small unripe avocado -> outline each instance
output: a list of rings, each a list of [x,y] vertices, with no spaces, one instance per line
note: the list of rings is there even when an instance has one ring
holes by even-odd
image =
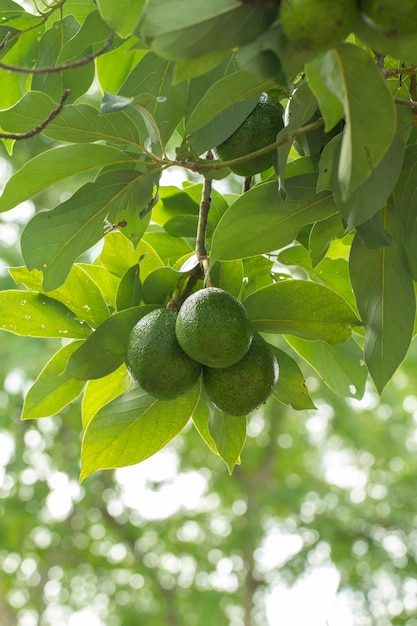
[[[345,39],[352,29],[357,16],[357,9],[356,0],[282,0],[279,13],[282,29],[288,40],[295,45],[307,51],[314,52],[320,52],[332,48]]]
[[[284,109],[277,99],[267,94],[262,94],[258,103],[250,114],[236,131],[227,139],[215,148],[218,158],[223,161],[227,161],[242,157],[275,142],[278,132],[284,128],[283,115]],[[234,173],[243,176],[251,176],[270,168],[273,163],[273,150],[265,154],[230,167]]]
[[[278,363],[270,347],[259,334],[255,333],[250,347],[243,359],[234,365],[227,368],[217,369],[205,367],[203,371],[203,379],[206,392],[211,401],[226,414],[234,416],[243,416],[249,414],[265,402],[271,394],[278,380]]]
[[[375,27],[388,37],[399,37],[414,33],[417,35],[417,0],[361,0],[360,5],[360,9],[366,18],[369,18],[374,23]]]

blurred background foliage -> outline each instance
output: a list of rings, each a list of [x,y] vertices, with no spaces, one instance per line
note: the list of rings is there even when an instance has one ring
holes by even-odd
[[[0,624],[7,626],[51,626],[82,624],[81,615],[88,609],[89,625],[129,626],[134,625],[198,626],[207,622],[233,626],[298,625],[293,614],[280,612],[279,599],[283,591],[316,572],[328,574],[337,588],[336,607],[344,605],[344,626],[417,626],[417,507],[415,493],[417,467],[417,351],[415,345],[380,399],[370,383],[362,401],[339,399],[310,371],[303,370],[317,410],[295,412],[273,402],[251,417],[242,462],[230,478],[225,465],[208,450],[194,429],[188,429],[160,453],[136,467],[97,473],[79,485],[80,407],[75,403],[53,418],[20,422],[23,395],[57,347],[58,342],[24,338],[2,333],[0,347]],[[17,242],[22,228],[34,208],[29,202],[16,211],[0,216],[0,289],[13,287],[6,268],[22,264]],[[15,146],[12,166],[17,168],[31,156],[35,142],[46,141],[38,137]],[[321,623],[343,626],[330,606]],[[12,164],[3,150],[0,167],[4,181]],[[42,208],[45,197],[37,198],[37,208]]]

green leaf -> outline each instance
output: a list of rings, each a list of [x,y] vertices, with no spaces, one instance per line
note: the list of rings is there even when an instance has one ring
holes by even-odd
[[[85,252],[101,239],[108,229],[109,224],[126,205],[134,193],[136,186],[140,186],[142,174],[134,170],[113,170],[100,175],[94,183],[88,183],[76,191],[73,196],[53,209],[36,214],[30,221],[22,233],[21,242],[23,256],[29,269],[41,269],[44,275],[43,287],[47,291],[55,289],[64,282],[73,263]]]
[[[107,234],[104,241],[103,249],[98,259],[98,261],[113,274],[121,278],[130,267],[140,262],[140,273],[141,277],[146,277],[153,269],[163,266],[163,262],[153,247],[142,239],[137,247],[134,248],[131,242],[120,232],[114,231]]]
[[[276,182],[269,182],[257,185],[237,199],[224,214],[220,220],[213,235],[210,261],[238,259],[274,251],[291,243],[302,226],[327,218],[335,212],[332,195],[330,192],[316,193],[317,175],[311,174],[294,177],[286,181],[287,200],[283,200],[278,190]]]
[[[363,183],[383,157],[392,141],[395,130],[395,109],[391,94],[380,72],[371,56],[359,46],[343,42],[339,47],[327,52],[322,59],[321,70],[321,78],[325,86],[343,105],[346,123],[344,130],[338,172],[338,179],[341,186],[343,198],[346,199]]]
[[[105,141],[138,147],[140,143],[140,137],[137,128],[132,120],[123,112],[116,113],[110,117],[103,115],[93,106],[87,104],[65,105],[61,113],[52,120],[41,133],[46,136],[56,140],[72,143],[84,143],[100,141]],[[36,91],[29,91],[12,107],[0,112],[0,124],[5,131],[16,133],[25,133],[45,120],[57,104],[48,94]]]
[[[167,304],[171,297],[173,292],[179,281],[184,275],[183,273],[173,269],[173,268],[164,266],[156,269],[149,273],[143,283],[143,290],[142,294],[143,300],[146,304],[158,304],[163,305]]]
[[[213,438],[209,430],[209,425],[210,415],[212,411],[216,410],[211,403],[208,403],[206,397],[200,397],[200,398],[193,412],[192,417],[193,424],[203,440],[212,452],[219,454]],[[205,393],[203,389],[201,393]]]
[[[69,309],[59,302],[40,293],[17,290],[5,290],[0,292],[0,301],[1,319],[0,328],[14,334],[33,337],[51,337],[83,339],[91,335],[91,330],[84,322],[80,322]]]
[[[335,202],[346,223],[347,231],[375,216],[377,212],[381,210],[391,194],[398,179],[404,158],[405,147],[412,127],[412,112],[407,107],[397,105],[397,120],[398,128],[393,140],[378,164],[371,173],[347,199],[343,199],[343,190],[337,179],[343,141],[339,142],[335,152],[332,157],[333,165],[332,186]]]
[[[125,164],[129,166],[133,164],[131,157],[115,148],[99,144],[91,144],[89,145],[72,145],[55,148],[39,154],[22,166],[8,181],[0,198],[0,212],[9,210],[18,204],[34,197],[53,184],[77,174],[91,174],[103,167]]]
[[[91,380],[87,382],[83,396],[82,403],[82,422],[84,430],[86,429],[88,424],[94,415],[104,406],[117,397],[121,395],[128,390],[131,384],[132,380],[126,370],[126,366],[123,364],[117,369],[108,375],[96,380]]]
[[[136,26],[138,23],[146,0],[135,0],[133,3],[132,0],[120,0],[116,3],[112,0],[97,0],[97,6],[104,21],[123,38],[125,38],[134,33]]]
[[[240,455],[246,440],[246,435],[247,417],[240,417],[230,416],[216,409],[210,414],[209,425],[209,432],[215,444],[218,453],[228,468],[231,475],[236,464],[240,464]]]
[[[85,322],[94,328],[109,316],[109,309],[98,287],[84,269],[78,265],[74,265],[65,282],[61,287],[47,293],[50,297],[61,302],[76,315],[79,320]],[[25,267],[9,268],[10,274],[15,282],[24,284],[27,288],[33,291],[38,291],[45,294],[45,292],[42,288],[42,273],[37,270],[30,271]]]
[[[260,94],[273,86],[273,82],[258,77],[244,70],[240,70],[222,78],[209,87],[206,93],[201,99],[191,113],[187,121],[186,126],[184,131],[186,135],[194,133],[206,125],[219,115],[228,109],[234,104],[250,99],[253,108],[258,101]],[[244,120],[236,121],[237,124],[235,128],[231,127],[222,139],[226,139]]]
[[[124,362],[127,342],[130,332],[138,320],[155,308],[154,306],[137,306],[116,313],[106,319],[69,359],[66,373],[74,378],[83,380],[96,379],[106,376],[115,370]]]
[[[315,223],[310,231],[309,242],[309,252],[311,259],[311,263],[313,268],[324,258],[329,248],[332,241],[337,238],[341,238],[344,234],[345,230],[339,213],[336,213],[325,220]]]
[[[54,416],[66,406],[79,396],[83,388],[85,383],[82,381],[75,380],[66,375],[65,370],[66,365],[70,356],[79,346],[80,341],[74,341],[61,348],[50,360],[46,365],[27,393],[25,399],[21,417],[21,420]]]
[[[322,340],[332,344],[340,343],[351,337],[351,327],[360,323],[352,309],[345,300],[332,290],[312,282],[300,280],[287,280],[263,288],[253,293],[246,298],[243,303],[255,328],[258,332],[289,334],[310,340]]]
[[[81,481],[97,470],[122,467],[138,463],[153,455],[168,443],[184,428],[193,412],[199,397],[200,389],[197,384],[188,394],[172,401],[160,401],[150,396],[137,385],[100,409],[88,423],[82,445],[82,460]]]
[[[166,143],[186,113],[188,105],[188,84],[184,82],[178,85],[173,85],[174,63],[161,58],[152,52],[148,52],[137,64],[123,83],[119,91],[119,95],[133,98],[146,94],[154,97],[146,107],[158,126],[162,140]],[[144,128],[143,119],[141,122]]]
[[[306,361],[310,364],[327,386],[336,393],[344,397],[351,397],[359,399],[363,396],[368,375],[368,371],[365,365],[363,352],[352,338],[338,345],[332,345],[322,342],[311,342],[295,337],[286,336],[286,339],[291,347]]]
[[[393,236],[393,245],[377,249],[368,249],[357,235],[353,241],[350,257],[350,276],[358,307],[366,331],[364,353],[369,371],[379,392],[381,392],[404,358],[412,339],[416,309],[414,285],[404,258],[402,250],[398,243],[398,223],[390,215],[386,219],[389,230]]]
[[[401,225],[403,242],[407,255],[413,262],[417,261],[417,199],[416,195],[417,181],[417,144],[411,144],[406,151],[403,167],[393,195],[395,210]]]
[[[122,278],[119,284],[116,296],[116,306],[118,311],[137,306],[140,304],[141,298],[142,287],[139,274],[139,264],[136,264],[128,269]]]
[[[244,275],[243,261],[240,258],[232,261],[220,261],[214,264],[210,272],[210,276],[212,285],[221,288],[238,298],[241,292]]]
[[[322,69],[322,60],[324,55],[323,54],[316,57],[305,65],[306,77],[310,88],[317,99],[321,114],[325,120],[325,131],[328,132],[342,119],[344,112],[343,104],[328,88],[321,75]]]
[[[274,346],[269,344],[277,359],[279,370],[279,375],[277,383],[272,394],[279,402],[296,410],[312,409],[316,408],[310,397],[308,390],[306,386],[304,376],[296,361],[285,352]]]
[[[146,6],[137,32],[138,36],[151,46],[156,53],[167,58],[180,60],[196,58],[209,52],[231,48],[251,41],[268,27],[277,13],[273,10],[261,10],[241,5],[234,0],[211,0],[209,4],[204,0],[198,0],[191,3],[186,0],[150,0]]]
[[[400,36],[384,35],[382,31],[376,27],[374,27],[366,20],[361,12],[359,12],[357,22],[356,20],[354,31],[362,40],[367,43],[370,48],[384,54],[400,59],[406,63],[415,64],[417,57],[417,41],[414,32]]]
[[[33,90],[45,92],[58,102],[65,89],[70,90],[68,101],[74,101],[88,90],[94,79],[94,63],[89,63],[77,68],[73,68],[65,71],[49,73],[33,74],[31,86]],[[62,20],[54,22],[51,27],[46,29],[41,36],[35,67],[53,67],[59,64],[61,52],[66,43],[75,38],[80,29],[80,25],[73,15],[67,15]],[[91,54],[91,48],[86,49],[83,44],[80,53]]]

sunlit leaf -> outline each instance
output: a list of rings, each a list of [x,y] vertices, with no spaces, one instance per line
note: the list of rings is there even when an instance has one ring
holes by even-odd
[[[209,432],[215,444],[218,453],[228,468],[230,475],[236,464],[240,464],[240,455],[246,440],[246,434],[247,418],[242,416],[238,417],[228,415],[216,409],[210,414],[209,425]]]

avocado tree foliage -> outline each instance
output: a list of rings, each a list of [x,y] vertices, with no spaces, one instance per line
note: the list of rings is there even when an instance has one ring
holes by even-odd
[[[417,278],[417,148],[416,113],[417,36],[394,37],[383,34],[359,12],[352,33],[335,48],[313,53],[294,46],[282,33],[277,3],[228,0],[119,0],[56,0],[41,12],[28,12],[12,0],[0,0],[0,133],[5,149],[12,155],[15,142],[42,136],[35,155],[9,177],[0,198],[2,213],[32,198],[37,209],[20,236],[24,266],[9,268],[17,288],[0,292],[1,329],[18,335],[62,338],[62,347],[47,364],[27,393],[22,413],[23,420],[54,415],[82,394],[82,479],[100,469],[138,463],[163,447],[191,421],[207,444],[233,470],[245,442],[246,418],[227,416],[208,402],[200,383],[178,400],[158,401],[130,380],[125,364],[126,344],[133,325],[145,314],[208,284],[222,288],[242,300],[255,329],[271,344],[279,364],[279,380],[269,401],[301,410],[315,407],[304,382],[304,368],[311,366],[335,394],[361,399],[369,374],[380,393],[403,360],[413,337],[416,313],[414,282]],[[254,153],[224,163],[213,158],[212,149],[231,135],[249,115],[265,91],[275,96],[286,109],[284,127],[273,142],[255,154],[273,151],[274,167],[249,180],[241,178],[242,193],[220,193],[234,166],[253,157]],[[41,204],[49,187],[64,184],[69,188],[57,206]],[[165,183],[164,173],[172,167],[184,169],[186,181],[176,187]]]

